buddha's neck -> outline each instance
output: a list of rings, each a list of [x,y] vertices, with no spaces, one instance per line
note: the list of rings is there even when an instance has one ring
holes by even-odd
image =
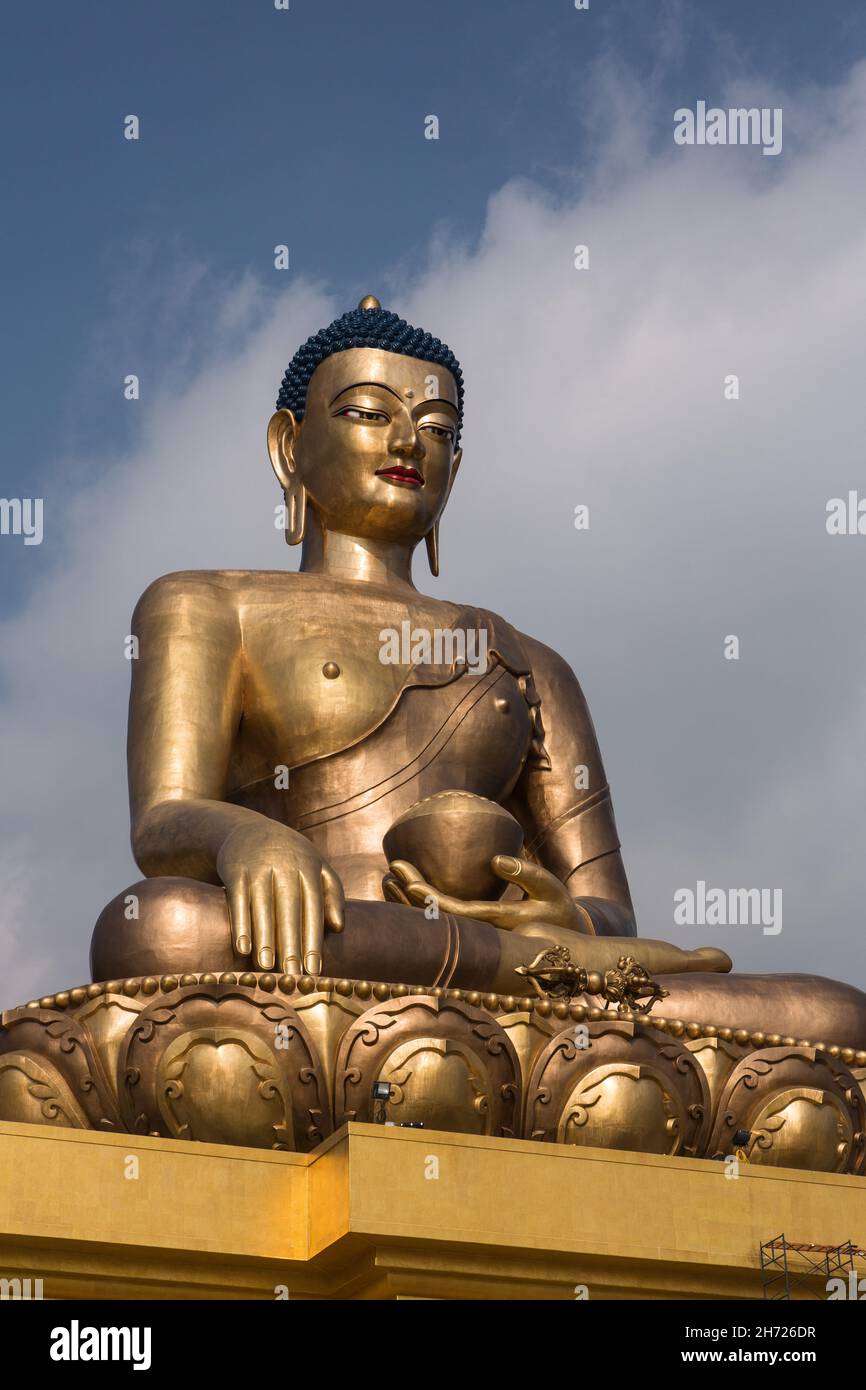
[[[414,588],[411,571],[414,543],[383,542],[349,535],[326,529],[313,509],[308,509],[300,568],[302,572],[322,574],[338,579],[366,582],[387,586]]]

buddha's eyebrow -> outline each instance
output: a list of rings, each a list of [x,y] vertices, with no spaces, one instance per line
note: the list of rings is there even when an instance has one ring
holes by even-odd
[[[342,395],[349,391],[356,390],[366,386],[373,386],[393,394],[399,401],[401,398],[399,393],[383,383],[379,382],[359,382],[341,389],[335,396],[330,403],[331,406]]]
[[[435,406],[446,406],[457,415],[457,408],[454,403],[444,398],[435,398],[433,399],[424,399],[418,403],[418,408],[422,407],[425,409],[429,409]]]
[[[329,404],[329,408],[344,394],[350,391],[360,389],[366,386],[376,387],[392,394],[402,403],[402,398],[399,392],[381,382],[359,382],[343,388],[335,396]],[[447,405],[457,416],[457,408],[454,403],[443,398],[437,398],[433,400],[424,400],[417,402],[419,406],[429,409],[437,405]]]

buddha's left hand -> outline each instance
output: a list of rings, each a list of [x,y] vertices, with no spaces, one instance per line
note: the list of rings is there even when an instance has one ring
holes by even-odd
[[[544,924],[560,927],[585,934],[589,931],[587,916],[573,900],[564,884],[551,873],[535,862],[498,854],[491,861],[491,867],[498,877],[523,889],[527,896],[521,901],[462,900],[443,893],[424,880],[418,870],[408,861],[396,860],[389,864],[390,872],[382,882],[386,898],[425,908],[435,904],[437,911],[489,922],[502,929],[512,930]]]

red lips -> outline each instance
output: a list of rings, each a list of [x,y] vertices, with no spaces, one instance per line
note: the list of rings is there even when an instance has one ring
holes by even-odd
[[[414,487],[420,487],[424,485],[424,478],[417,469],[396,464],[376,471],[376,476],[383,477],[393,481],[408,484]]]

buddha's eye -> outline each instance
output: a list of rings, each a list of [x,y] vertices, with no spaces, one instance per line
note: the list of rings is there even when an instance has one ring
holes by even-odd
[[[346,406],[337,411],[336,415],[355,420],[388,421],[388,416],[383,412],[363,409],[358,407]]]
[[[437,437],[453,442],[454,432],[450,428],[432,424],[425,424],[420,427],[421,430],[431,432]]]

